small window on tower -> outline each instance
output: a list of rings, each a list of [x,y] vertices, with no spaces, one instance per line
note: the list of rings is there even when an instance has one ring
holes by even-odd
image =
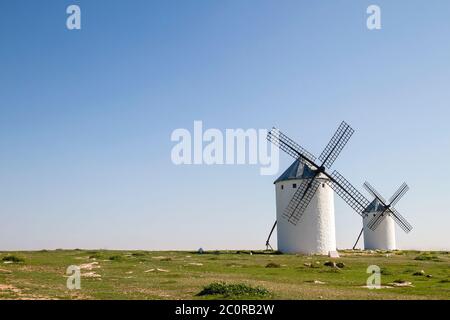
[[[294,183],[293,186],[293,188],[296,188],[297,186],[298,185]]]
[[[283,184],[282,186],[281,184],[281,190],[285,189],[284,188]]]
[[[325,188],[325,183],[322,183],[322,188]]]

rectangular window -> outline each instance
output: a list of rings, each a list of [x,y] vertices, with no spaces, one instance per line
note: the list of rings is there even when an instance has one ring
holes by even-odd
[[[298,187],[297,186],[294,182],[293,187],[294,188]]]

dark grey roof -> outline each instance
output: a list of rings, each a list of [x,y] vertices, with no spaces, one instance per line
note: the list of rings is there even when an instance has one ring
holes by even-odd
[[[363,212],[364,213],[371,213],[383,211],[385,209],[382,203],[376,198],[375,198]]]
[[[280,177],[273,182],[276,183],[287,180],[297,179],[301,179],[310,178],[315,176],[314,170],[300,162],[299,160],[295,160],[288,169],[286,169]]]

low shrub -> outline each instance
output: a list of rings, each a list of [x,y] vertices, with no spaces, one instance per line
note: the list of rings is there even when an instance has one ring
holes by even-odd
[[[197,294],[197,296],[220,295],[226,297],[249,296],[254,296],[265,297],[271,294],[266,288],[260,287],[253,287],[243,283],[232,284],[228,284],[224,282],[216,282],[208,285],[204,287],[202,291]]]
[[[278,263],[270,262],[266,265],[266,268],[279,268],[281,267]]]
[[[3,256],[2,261],[7,262],[19,263],[23,263],[24,261],[24,259],[20,257],[18,257],[14,255],[9,255],[4,257]]]
[[[109,260],[114,261],[119,261],[123,260],[123,257],[119,255],[112,255],[114,256],[110,256],[109,259]]]
[[[144,252],[133,252],[131,255],[134,257],[142,257],[146,255]]]
[[[414,260],[421,261],[435,261],[437,262],[442,261],[435,255],[426,254],[422,254],[414,258]]]

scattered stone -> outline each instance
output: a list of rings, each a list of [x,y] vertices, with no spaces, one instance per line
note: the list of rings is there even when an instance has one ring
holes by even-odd
[[[414,287],[411,282],[405,281],[400,281],[396,282],[390,283],[388,284],[391,285],[395,287]]]
[[[89,272],[83,273],[81,275],[82,277],[93,278],[101,278],[101,275],[96,273],[96,272],[91,271],[93,272]]]
[[[425,271],[423,270],[421,270],[412,274],[415,276],[421,276],[425,275]]]
[[[326,261],[324,264],[324,266],[335,267],[336,267],[336,263],[332,261]]]
[[[393,286],[381,285],[376,287],[375,288],[377,289],[385,289],[394,288]],[[373,288],[375,287],[371,286],[364,285],[366,286],[361,286],[361,288],[371,289],[375,289]]]
[[[159,272],[169,272],[169,270],[158,268],[154,269],[156,268],[154,268],[144,271],[145,273],[158,271]]]
[[[156,257],[152,257],[152,259],[160,260],[165,259],[167,259],[167,257],[163,256],[154,256]]]
[[[86,270],[90,271],[91,270],[100,268],[100,264],[99,266],[98,262],[94,261],[95,262],[83,264],[79,266],[81,270]]]
[[[312,264],[310,263],[304,263],[303,265],[307,267],[312,267]]]
[[[12,271],[5,269],[0,269],[0,273],[4,273],[8,274],[12,273]]]
[[[326,283],[318,280],[314,280],[313,283],[316,284],[324,284]]]
[[[133,274],[133,271],[129,271],[127,272],[125,273],[127,274]]]
[[[431,278],[434,277],[430,274],[426,275],[427,278]]]
[[[342,262],[338,262],[337,264],[336,262],[336,266],[339,268],[344,268],[345,266],[346,265]]]
[[[0,291],[8,291],[12,292],[16,294],[20,294],[21,292],[21,290],[17,288],[12,285],[6,285],[0,284]]]
[[[203,266],[203,263],[199,263],[193,262],[192,263],[188,263],[189,265],[198,266]]]

